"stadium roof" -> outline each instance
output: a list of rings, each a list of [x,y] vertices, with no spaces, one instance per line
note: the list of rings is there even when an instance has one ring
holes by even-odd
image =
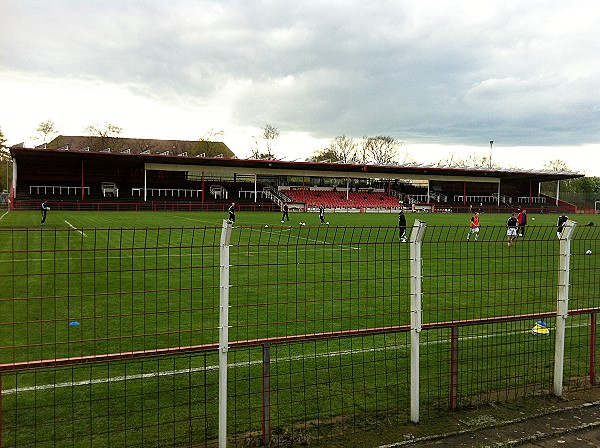
[[[568,171],[557,171],[512,169],[492,169],[465,167],[443,167],[424,165],[374,165],[339,163],[309,162],[297,162],[274,160],[239,159],[231,157],[212,157],[202,153],[194,155],[181,151],[178,156],[166,151],[150,153],[128,151],[124,150],[119,152],[100,150],[93,151],[89,148],[75,149],[25,148],[19,147],[10,147],[11,156],[24,166],[31,164],[42,164],[50,168],[68,164],[85,162],[109,169],[115,166],[122,168],[143,168],[151,170],[186,171],[202,171],[245,174],[351,178],[414,179],[451,181],[455,180],[475,182],[499,182],[503,183],[532,181],[541,182],[561,180],[584,177],[583,173]]]

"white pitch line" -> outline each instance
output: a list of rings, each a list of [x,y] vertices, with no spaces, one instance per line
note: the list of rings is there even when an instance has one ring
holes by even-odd
[[[326,245],[335,246],[336,244],[328,242],[329,241],[322,241],[315,239],[308,238],[294,235],[290,236],[299,240],[304,240],[310,242],[314,242],[320,244]],[[347,244],[338,244],[342,249],[346,249]],[[361,248],[357,247],[350,246],[349,248],[353,250],[358,250]],[[282,229],[282,231],[291,231],[291,227],[288,229]]]
[[[74,226],[72,224],[65,220],[64,222],[68,225],[74,230],[75,230],[81,234],[82,236],[87,237],[87,235],[82,231],[81,231]]]
[[[7,210],[1,217],[0,215],[0,220],[6,216],[9,212],[11,210]]]
[[[10,395],[23,392],[33,392],[79,386],[85,386],[99,384],[115,383],[124,381],[173,376],[183,374],[217,370],[219,365],[211,365],[211,366],[150,373],[131,375],[127,375],[70,382],[55,383],[24,387],[20,387],[3,390],[1,395]],[[399,350],[403,349],[408,350],[410,346],[406,344],[401,345],[361,349],[356,350],[352,349],[333,352],[319,353],[313,356],[300,355],[289,357],[275,359],[275,363],[300,361],[309,358],[322,358],[340,356],[389,350]],[[464,341],[490,338],[511,335],[525,334],[530,332],[530,330],[522,330],[513,332],[461,337],[458,341]],[[262,360],[244,362],[228,364],[228,368],[248,367],[262,364]],[[435,341],[421,343],[420,346],[431,346],[450,343],[449,338]],[[578,324],[569,326],[566,328],[574,328],[588,326],[588,324]]]
[[[92,385],[143,379],[170,376],[207,371],[217,370],[220,367],[217,365],[210,366],[152,373],[119,376],[108,378],[100,378],[96,379],[71,382],[67,382],[26,387],[20,387],[11,389],[3,390],[1,395],[9,395],[21,392],[27,392],[49,390],[68,387]],[[344,355],[354,353],[360,353],[385,350],[384,348],[374,349],[349,350],[336,352],[317,354],[314,358],[319,358]],[[228,368],[247,367],[262,364],[262,360],[257,360],[245,362],[228,364]],[[275,362],[291,362],[301,360],[307,357],[299,355],[292,357],[275,359]],[[395,347],[386,347],[388,349]]]
[[[188,217],[188,216],[177,215],[173,215],[174,217],[182,219],[191,221],[197,223],[205,224],[207,228],[214,227],[217,229],[219,229],[222,227],[215,225],[215,224],[214,220],[201,219]]]
[[[182,247],[182,248],[173,246],[168,249],[172,251],[179,250],[182,256],[200,257],[205,256],[209,249],[216,251],[220,249],[217,247],[211,247],[207,246],[203,248],[204,252],[192,252],[189,247]],[[17,260],[6,260],[0,259],[0,264],[5,263],[11,263],[20,262],[24,263],[31,262],[36,262],[51,261],[55,259],[51,257],[47,258],[42,257],[38,258],[25,258]],[[240,255],[249,254],[256,255],[260,253],[259,251],[241,251],[242,247],[240,246],[232,246],[233,250],[231,252],[232,255]],[[152,259],[169,257],[173,257],[173,254],[155,254]],[[102,257],[102,259],[123,259],[123,256],[119,255]],[[98,259],[95,257],[88,256],[79,258],[76,260],[91,260]],[[123,253],[131,253],[134,249],[132,248],[121,249]],[[294,252],[304,252],[308,251],[308,247],[314,247],[312,246],[306,246],[301,250],[297,250]],[[158,248],[153,248],[146,250],[149,251],[155,250]],[[139,252],[138,247],[134,251]],[[346,248],[342,247],[343,250],[349,250]],[[165,250],[164,248],[160,248],[160,250]]]

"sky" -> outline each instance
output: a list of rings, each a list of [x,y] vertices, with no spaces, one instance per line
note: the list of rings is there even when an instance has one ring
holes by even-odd
[[[597,29],[600,18],[600,4],[595,0],[457,0],[453,1],[255,0],[221,1],[189,0],[0,0],[0,128],[10,144],[38,144],[36,127],[50,119],[61,135],[84,135],[86,126],[111,124],[123,128],[122,137],[193,140],[216,134],[240,158],[248,157],[267,123],[281,132],[273,147],[277,158],[302,161],[340,135],[359,139],[365,136],[391,136],[402,142],[397,160],[431,164],[450,157],[491,156],[493,162],[505,167],[541,169],[552,160],[561,159],[573,170],[600,177],[600,40]]]

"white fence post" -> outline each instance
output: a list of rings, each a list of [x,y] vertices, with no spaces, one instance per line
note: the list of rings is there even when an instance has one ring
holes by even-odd
[[[410,365],[411,373],[410,396],[411,406],[411,421],[415,423],[419,423],[419,401],[420,393],[419,386],[420,377],[419,373],[420,369],[419,355],[420,357],[419,336],[421,331],[422,321],[422,267],[421,246],[424,233],[426,227],[426,223],[417,219],[414,224],[410,239],[410,258],[411,280],[411,357]]]
[[[568,219],[559,238],[560,243],[559,256],[558,279],[557,308],[556,326],[555,347],[554,389],[554,396],[562,396],[563,387],[564,365],[564,352],[565,340],[566,320],[568,316],[569,285],[571,241],[577,223]]]
[[[219,448],[226,448],[227,444],[227,377],[228,359],[227,355],[229,342],[228,337],[229,319],[228,315],[229,307],[229,289],[230,285],[229,272],[230,265],[229,254],[229,249],[232,226],[231,222],[224,220],[222,230],[220,244],[220,308],[219,331],[219,434]]]

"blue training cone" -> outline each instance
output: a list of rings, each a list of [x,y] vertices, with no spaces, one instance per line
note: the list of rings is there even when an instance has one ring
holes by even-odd
[[[80,325],[81,324],[77,321],[71,321],[69,324],[70,327],[75,327]]]
[[[543,321],[539,320],[532,329],[532,334],[538,336],[549,336],[549,329],[547,328],[547,324]]]

